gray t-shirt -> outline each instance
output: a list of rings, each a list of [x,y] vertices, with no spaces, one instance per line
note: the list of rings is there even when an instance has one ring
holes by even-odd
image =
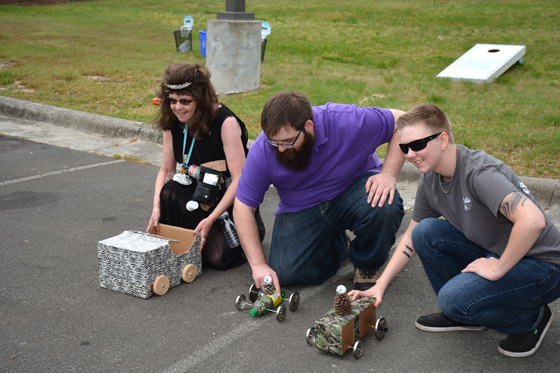
[[[444,218],[475,244],[499,256],[503,254],[510,236],[513,224],[499,212],[499,206],[504,197],[513,192],[520,191],[540,207],[536,200],[519,178],[502,162],[480,150],[471,150],[461,145],[457,145],[457,156],[455,173],[451,182],[441,185],[439,175],[433,172],[428,172],[420,176],[412,219],[417,222],[427,218]],[[544,213],[546,221],[546,226],[527,255],[549,262],[560,265],[560,232]]]

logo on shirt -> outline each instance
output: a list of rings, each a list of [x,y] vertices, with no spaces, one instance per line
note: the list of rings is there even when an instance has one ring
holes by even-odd
[[[519,181],[519,186],[523,191],[523,192],[528,195],[532,194],[530,192],[523,182]]]
[[[468,205],[472,202],[471,201],[469,197],[464,197],[463,199],[464,207],[465,211],[469,211],[470,209],[470,205]]]

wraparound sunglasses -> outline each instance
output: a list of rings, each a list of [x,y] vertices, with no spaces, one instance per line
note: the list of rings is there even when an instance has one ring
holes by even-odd
[[[411,149],[415,152],[422,150],[426,148],[428,142],[438,137],[442,132],[420,139],[416,140],[406,144],[399,144],[399,146],[403,153],[406,154],[408,153],[409,149]]]

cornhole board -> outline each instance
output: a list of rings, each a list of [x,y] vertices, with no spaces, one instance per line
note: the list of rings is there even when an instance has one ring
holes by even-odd
[[[199,251],[200,243],[200,235],[194,236],[191,230],[160,224],[160,229],[156,237],[154,228],[151,234],[133,231],[125,231],[118,235],[98,242],[99,281],[101,287],[143,298],[148,298],[154,293],[161,295],[165,294],[169,288],[179,285],[182,279],[187,282],[191,282],[196,277],[202,274],[202,257]]]
[[[523,64],[523,58],[526,50],[525,46],[519,45],[477,44],[436,76],[440,78],[450,78],[454,81],[459,81],[464,80],[476,83],[490,83],[500,76],[516,62]]]

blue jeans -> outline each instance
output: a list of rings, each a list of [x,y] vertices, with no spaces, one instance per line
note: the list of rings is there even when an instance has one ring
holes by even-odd
[[[269,264],[276,272],[282,286],[292,286],[296,284],[321,284],[336,273],[347,251],[349,259],[356,268],[377,270],[386,262],[390,249],[395,241],[395,236],[401,224],[404,213],[402,200],[397,190],[392,205],[385,203],[383,207],[372,208],[367,202],[367,195],[365,191],[365,182],[375,173],[369,173],[357,179],[335,198],[299,212],[278,214],[275,220],[269,260]],[[356,237],[350,244],[349,251],[345,230],[351,230]]]
[[[497,256],[474,244],[447,221],[439,219],[424,219],[416,226],[412,233],[413,246],[421,260],[430,282],[437,295],[440,308],[445,315],[456,321],[469,324],[481,325],[511,335],[521,333],[535,328],[545,305],[549,304],[560,297],[560,272],[558,266],[532,257],[524,257],[503,277],[496,281],[489,281],[473,273],[460,273],[467,265],[478,258]]]

